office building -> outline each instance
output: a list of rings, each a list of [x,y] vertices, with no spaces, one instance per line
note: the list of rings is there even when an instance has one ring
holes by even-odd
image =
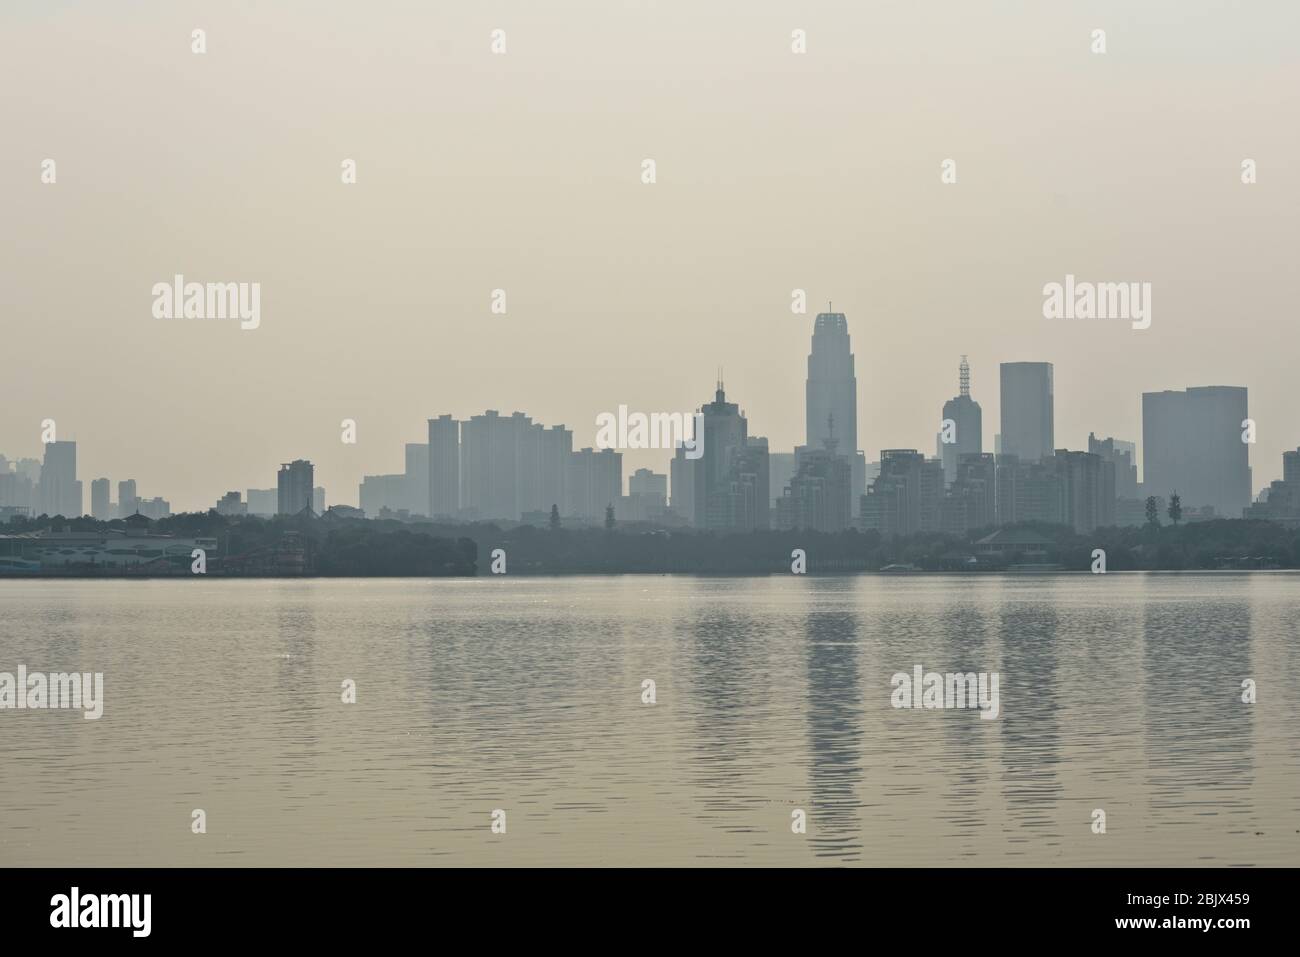
[[[1053,367],[1051,363],[1035,362],[1001,363],[1000,455],[1016,456],[1021,463],[1031,464],[1049,457],[1054,453],[1054,422]]]
[[[980,405],[971,396],[971,384],[970,367],[966,356],[962,356],[959,368],[959,394],[945,403],[943,408],[938,450],[938,455],[941,459],[946,483],[950,485],[957,480],[958,464],[963,456],[982,454],[982,411]]]
[[[1167,497],[1177,491],[1184,509],[1210,507],[1221,517],[1240,518],[1251,502],[1251,473],[1249,463],[1249,445],[1243,438],[1248,416],[1246,387],[1211,386],[1143,394],[1143,487],[1150,493]]]
[[[851,510],[856,514],[860,496],[865,490],[865,459],[859,451],[857,421],[855,362],[845,314],[829,311],[816,315],[807,366],[804,449],[822,450],[830,435],[827,423],[833,421],[838,454],[850,460],[851,473]],[[774,495],[781,496],[785,485],[771,485]]]

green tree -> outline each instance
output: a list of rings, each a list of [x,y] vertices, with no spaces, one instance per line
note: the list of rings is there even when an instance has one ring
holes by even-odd
[[[1147,498],[1145,508],[1147,525],[1151,527],[1159,527],[1160,523],[1159,519],[1157,499],[1154,495]]]
[[[1172,493],[1167,510],[1169,518],[1176,527],[1182,516],[1182,511],[1180,497],[1176,491]]]

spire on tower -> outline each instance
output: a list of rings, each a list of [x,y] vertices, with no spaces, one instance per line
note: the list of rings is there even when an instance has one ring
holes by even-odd
[[[959,377],[960,383],[960,395],[969,397],[970,393],[970,367],[967,360],[967,356],[963,355],[961,360]]]

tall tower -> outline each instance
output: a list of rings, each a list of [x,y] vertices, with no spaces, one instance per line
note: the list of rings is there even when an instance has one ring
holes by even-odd
[[[804,449],[823,450],[825,441],[830,438],[829,423],[833,420],[837,438],[837,455],[849,459],[851,470],[851,510],[856,516],[861,494],[865,493],[866,475],[865,460],[859,451],[856,410],[856,387],[855,366],[845,314],[832,312],[828,303],[828,311],[817,315],[807,365],[806,396],[806,433]]]
[[[50,516],[61,515],[67,518],[81,518],[83,493],[81,482],[76,479],[76,443],[72,441],[54,441],[44,445],[44,459],[41,467],[39,491],[39,511]]]
[[[856,381],[854,363],[845,313],[826,312],[817,315],[807,365],[806,400],[806,448],[821,449],[829,435],[829,417],[833,416],[835,425],[839,432],[838,446],[842,454],[849,455],[858,450],[856,411]]]
[[[953,422],[951,437],[954,441],[944,442],[944,432],[940,433],[939,451],[946,484],[950,485],[956,480],[962,455],[982,453],[982,409],[970,396],[971,387],[970,364],[963,354],[959,368],[959,394],[945,403],[943,407],[943,420]]]
[[[1000,365],[1001,383],[1001,454],[1018,456],[1022,462],[1035,463],[1054,454],[1054,422],[1053,367],[1051,363],[1035,362],[1013,362]]]
[[[723,383],[720,377],[716,386],[714,401],[700,407],[702,430],[694,436],[702,443],[702,456],[696,460],[684,459],[684,450],[678,449],[677,457],[682,460],[674,474],[693,486],[682,500],[690,502],[695,527],[703,529],[752,531],[769,527],[770,515],[768,446],[767,439],[748,435],[748,421],[737,403],[727,402]]]

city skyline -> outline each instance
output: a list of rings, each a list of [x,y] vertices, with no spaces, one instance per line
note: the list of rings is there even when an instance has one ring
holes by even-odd
[[[813,312],[828,300],[854,320],[860,448],[930,447],[957,355],[968,354],[989,438],[999,415],[993,375],[999,361],[1054,362],[1059,444],[1082,449],[1089,433],[1138,436],[1142,393],[1198,385],[1248,385],[1259,431],[1254,492],[1280,476],[1281,453],[1295,446],[1289,350],[1271,347],[1293,311],[1290,283],[1300,182],[1285,173],[1300,153],[1300,130],[1283,122],[1300,81],[1291,45],[1300,9],[1244,18],[1213,4],[1093,5],[1085,11],[944,5],[939,22],[923,7],[788,9],[773,3],[705,11],[665,8],[618,17],[594,2],[549,14],[516,6],[501,24],[514,38],[507,56],[491,57],[486,38],[494,24],[470,9],[350,11],[303,18],[284,10],[201,9],[211,46],[202,58],[189,52],[197,7],[49,12],[58,29],[9,3],[0,48],[15,74],[61,78],[6,99],[9,141],[27,146],[0,156],[9,268],[0,301],[19,360],[7,364],[0,441],[9,456],[38,456],[36,423],[52,417],[94,476],[133,476],[183,509],[203,507],[296,455],[312,458],[326,486],[351,503],[363,475],[398,472],[427,415],[517,411],[582,432],[601,409],[691,409],[723,363],[729,390],[776,451],[802,444],[806,427],[799,374]],[[262,283],[260,326],[159,320],[151,314],[151,287],[175,276]],[[1042,287],[1066,276],[1152,283],[1152,326],[1043,319]],[[665,467],[654,451],[627,453],[626,469]],[[1090,29],[1110,25],[1106,55],[1089,52]],[[343,418],[360,423],[357,447],[336,442]],[[809,54],[791,56],[789,31],[806,29]],[[342,72],[334,52],[343,34],[357,57]],[[297,84],[283,84],[285,46],[295,50]],[[228,150],[222,131],[241,128],[249,149]],[[809,315],[790,314],[792,290],[806,292]],[[657,160],[657,183],[640,183],[642,159]],[[357,183],[340,183],[340,162],[356,159]],[[58,161],[57,184],[39,180],[44,158]],[[1242,184],[1241,162],[1258,162],[1258,182]],[[494,289],[509,295],[506,314],[491,312]],[[956,161],[956,183],[940,181],[946,158]]]
[[[678,466],[695,464],[683,461],[682,449],[658,470],[626,467],[623,458],[636,449],[575,448],[575,432],[560,424],[548,428],[521,411],[504,417],[494,410],[460,420],[447,413],[427,419],[428,443],[404,443],[404,472],[387,475],[369,473],[358,487],[357,505],[373,517],[381,510],[431,516],[434,499],[447,496],[447,490],[438,488],[430,476],[447,475],[448,462],[428,457],[440,425],[455,433],[452,469],[457,473],[456,501],[466,512],[447,513],[444,517],[463,518],[467,516],[512,520],[558,505],[564,515],[591,519],[604,512],[601,501],[613,505],[633,494],[629,481],[633,473],[646,472],[665,477],[673,475],[670,500],[679,517],[695,527],[768,527],[769,521],[776,521],[784,483],[801,471],[799,463],[806,451],[819,451],[806,445],[794,447],[791,466],[768,465],[771,443],[765,438],[747,439],[743,406],[725,402],[722,379],[718,379],[715,401],[696,407],[706,415],[699,421],[714,441],[705,443],[704,469],[693,470],[695,490],[680,489]],[[944,443],[941,432],[934,460],[921,450],[918,462],[935,461],[940,469],[940,498],[957,475],[959,466],[971,452],[981,453],[1000,443],[1000,454],[1017,455],[1029,464],[1062,449],[1077,453],[1102,450],[1092,430],[1085,444],[1074,448],[1053,440],[1056,411],[1053,364],[1048,362],[1005,362],[999,364],[1000,387],[997,394],[1003,426],[1018,436],[1010,449],[1001,431],[988,442],[979,432],[980,404],[972,398],[971,369],[967,356],[961,356],[959,396],[943,404],[944,415],[960,410],[958,417],[964,424],[952,443]],[[811,435],[815,418],[826,412],[827,428],[822,431],[821,444],[833,449],[839,441],[828,437],[834,432],[834,409],[851,420],[847,432],[855,427],[852,416],[844,415],[846,402],[851,402],[856,387],[848,323],[844,313],[819,313],[814,317],[811,336],[812,349],[807,363],[805,425]],[[762,472],[761,493],[756,489],[764,513],[739,522],[706,518],[709,506],[693,501],[699,495],[709,496],[714,474],[734,466],[713,461],[717,450],[738,443],[741,448],[756,443],[762,446],[745,455],[761,455],[761,466],[751,463],[744,469]],[[1184,481],[1183,501],[1196,507],[1209,504],[1222,517],[1237,517],[1269,484],[1256,488],[1247,444],[1239,439],[1235,424],[1230,435],[1221,436],[1214,455],[1224,459],[1219,472],[1209,481],[1214,489],[1203,492],[1196,481]],[[1190,387],[1185,391],[1143,392],[1141,399],[1144,407],[1143,428],[1136,442],[1111,435],[1103,460],[1112,461],[1116,445],[1129,448],[1131,453],[1146,449],[1151,435],[1160,435],[1161,419],[1152,416],[1152,403],[1186,397],[1227,395],[1233,407],[1220,409],[1211,399],[1198,400],[1224,431],[1248,410],[1246,387]],[[104,477],[77,478],[76,441],[63,439],[47,444],[47,458],[55,466],[50,484],[37,480],[32,497],[37,514],[63,514],[48,507],[56,499],[66,507],[71,496],[82,497],[81,488],[97,489]],[[496,488],[503,475],[501,452],[490,453],[496,432],[502,427],[535,429],[539,463],[522,468],[531,474],[549,454],[551,463],[530,486],[524,479],[510,477],[511,487]],[[331,504],[352,506],[348,495],[316,485],[312,479],[314,464],[310,460],[291,463],[306,468],[305,484],[286,499],[284,480],[290,465],[282,465],[277,483],[281,489],[262,491],[241,482],[237,487],[247,489],[249,498],[241,507],[252,514],[272,513],[265,504],[255,509],[252,499],[255,494],[276,502],[273,514],[291,514],[301,509],[284,505],[290,498],[297,506],[308,500],[318,513],[323,509],[327,493]],[[1187,473],[1199,456],[1196,443],[1204,441],[1191,410],[1180,419],[1178,428],[1168,427],[1176,439],[1166,439],[1159,451],[1157,481],[1166,483]],[[583,479],[575,479],[571,462],[577,456],[597,456],[581,470],[584,475],[600,460],[611,455],[610,467]],[[141,499],[141,513],[155,518],[171,510],[171,501],[160,497]],[[854,474],[849,509],[855,523],[867,484]],[[119,496],[112,513],[122,518],[126,493],[121,490],[129,485],[131,501],[135,501],[135,479],[128,481],[118,480]],[[1245,469],[1245,495],[1234,483],[1241,481],[1240,467],[1235,475],[1221,470],[1229,467],[1224,454],[1239,458]],[[213,503],[195,508],[178,507],[174,511],[203,511],[229,504],[234,492],[228,491]],[[586,481],[585,498],[579,503],[572,490],[564,491],[566,472],[571,485]],[[356,436],[356,422],[343,421],[342,443]],[[838,449],[850,463],[862,460],[862,451]],[[729,416],[738,417],[739,431],[734,437],[732,425],[719,425]],[[512,433],[508,445],[512,464],[519,439]],[[924,448],[924,442],[892,450],[895,454]],[[789,514],[804,514],[787,501],[784,521],[790,521]],[[367,483],[387,482],[383,487],[372,487],[370,506],[366,498]],[[1123,488],[1122,475],[1110,476],[1112,500],[1116,481]],[[941,527],[937,511],[924,527]],[[878,469],[889,451],[881,449],[879,459],[871,463]],[[541,452],[552,444],[552,436],[557,443],[554,454]],[[94,507],[85,508],[80,513],[99,516]],[[968,424],[974,426],[977,434],[972,444]],[[955,529],[964,527],[965,520],[943,519],[956,522]],[[1007,393],[1014,397],[1010,406],[1002,402]],[[768,477],[781,473],[779,477],[771,488]],[[815,471],[825,479],[825,467],[817,467]],[[558,476],[549,486],[545,474]],[[517,475],[514,464],[509,465],[509,475]],[[442,449],[445,458],[448,448],[444,437]],[[483,438],[471,441],[468,436],[481,434]],[[1231,485],[1231,494],[1219,492]],[[831,346],[827,333],[835,340]]]

